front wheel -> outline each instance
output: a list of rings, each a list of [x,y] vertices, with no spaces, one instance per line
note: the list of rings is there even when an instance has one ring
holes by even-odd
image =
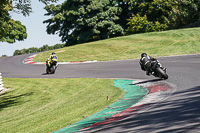
[[[165,72],[159,67],[156,69],[159,74],[160,79],[161,78],[168,79],[168,75],[165,73],[167,72]]]
[[[55,73],[55,69],[56,69],[54,64],[51,68],[51,74],[54,74]]]
[[[46,69],[46,74],[49,74],[49,70],[47,66]]]

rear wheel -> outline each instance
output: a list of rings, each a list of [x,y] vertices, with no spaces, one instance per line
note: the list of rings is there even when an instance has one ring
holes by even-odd
[[[160,79],[161,78],[168,79],[168,75],[165,73],[167,72],[165,72],[159,67],[158,66],[157,71],[159,74]]]

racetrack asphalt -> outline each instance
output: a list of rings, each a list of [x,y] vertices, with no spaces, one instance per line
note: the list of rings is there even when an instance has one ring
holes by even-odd
[[[101,126],[84,131],[85,132],[113,132],[117,133],[126,132],[141,132],[139,133],[154,132],[152,133],[159,132],[166,133],[170,132],[177,133],[181,132],[196,133],[200,132],[200,64],[200,54],[195,55],[172,56],[168,57],[158,57],[159,61],[167,68],[167,74],[169,75],[169,79],[166,81],[175,85],[177,89],[170,97],[155,106],[144,112],[137,115],[133,115],[126,119],[121,121]],[[118,79],[122,78],[129,79],[141,79],[144,83],[157,82],[160,80],[152,76],[146,76],[144,71],[141,70],[139,64],[139,59],[126,60],[116,61],[111,61],[99,62],[84,64],[77,64],[59,65],[57,70],[55,74],[45,75],[45,65],[27,64],[21,64],[24,59],[32,54],[27,55],[22,55],[10,57],[6,57],[0,58],[0,71],[3,77],[22,78],[113,78]]]

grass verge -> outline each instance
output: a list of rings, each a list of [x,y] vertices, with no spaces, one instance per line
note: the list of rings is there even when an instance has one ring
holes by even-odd
[[[178,55],[187,54],[193,54],[200,53],[200,28],[191,28],[189,29],[172,30],[161,32],[154,32],[141,34],[137,34],[128,36],[114,38],[88,43],[81,44],[60,49],[55,50],[60,62],[79,61],[85,61],[90,60],[88,61],[96,60],[101,61],[118,60],[125,59],[140,58],[140,53],[145,52],[155,57],[162,56]],[[38,61],[45,62],[47,58],[48,58],[52,51],[42,53],[38,54],[34,59],[34,61]]]
[[[4,83],[10,90],[0,96],[0,132],[40,132],[44,133],[47,132],[51,132],[57,130],[80,120],[92,114],[101,110],[112,103],[123,97],[125,92],[121,89],[114,86],[113,80],[107,79],[67,79],[39,79],[7,78],[3,78]],[[110,100],[108,102],[105,98],[109,96]]]

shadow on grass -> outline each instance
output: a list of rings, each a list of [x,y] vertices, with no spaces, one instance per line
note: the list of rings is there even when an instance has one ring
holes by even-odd
[[[160,103],[153,108],[145,112],[141,113],[140,114],[131,116],[127,119],[121,121],[106,125],[101,129],[102,126],[94,128],[95,132],[105,132],[111,131],[112,128],[117,128],[113,130],[117,133],[128,132],[136,132],[145,133],[150,132],[169,133],[174,132],[172,133],[189,132],[195,132],[199,131],[200,127],[200,86],[196,86],[196,87],[181,91],[177,92],[173,94],[173,100],[171,96],[170,100],[167,100]],[[116,130],[116,129],[120,129],[121,130]]]
[[[24,102],[20,100],[22,99],[21,98],[25,96],[29,96],[34,94],[34,92],[24,93],[26,94],[15,95],[9,94],[13,92],[12,91],[8,91],[10,92],[6,92],[1,95],[0,96],[0,111],[4,109],[5,108],[18,105]]]

